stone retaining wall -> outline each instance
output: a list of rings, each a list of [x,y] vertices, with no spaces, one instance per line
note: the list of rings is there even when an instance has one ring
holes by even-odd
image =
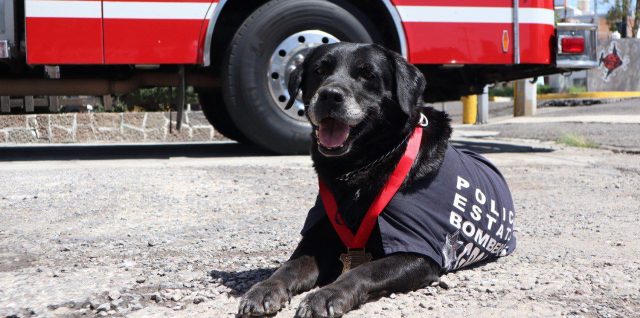
[[[175,130],[175,124],[176,112],[172,113],[172,132],[169,131],[169,113],[158,112],[140,113],[79,113],[28,115],[0,115],[0,143],[22,144],[27,143],[85,143],[94,144],[105,143],[178,142],[198,142],[220,140],[225,138],[213,129],[200,110],[185,113],[180,133]]]
[[[640,91],[640,39],[618,39],[599,43],[598,51],[599,67],[589,70],[587,74],[587,87],[589,91]],[[612,69],[606,69],[608,64]]]

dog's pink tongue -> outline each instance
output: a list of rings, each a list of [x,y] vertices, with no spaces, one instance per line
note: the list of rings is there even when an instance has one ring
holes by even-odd
[[[336,148],[342,146],[347,139],[349,135],[350,127],[346,123],[330,118],[326,118],[321,121],[319,125],[318,135],[319,143],[323,146],[327,148]]]

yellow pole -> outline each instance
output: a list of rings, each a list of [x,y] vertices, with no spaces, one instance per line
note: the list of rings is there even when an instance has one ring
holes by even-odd
[[[461,99],[463,106],[463,124],[472,124],[476,123],[477,113],[477,95],[469,95],[467,96],[463,96]]]

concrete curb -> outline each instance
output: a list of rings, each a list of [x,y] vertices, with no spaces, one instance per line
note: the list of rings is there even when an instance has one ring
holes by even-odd
[[[612,99],[635,98],[640,98],[640,91],[611,91],[607,92],[593,92],[571,93],[563,93],[541,94],[537,96],[538,100],[570,99]]]
[[[537,123],[603,123],[636,124],[640,124],[640,115],[585,115],[581,116],[573,116],[551,117],[538,116],[534,117],[512,117],[505,120],[497,121],[493,121],[487,124],[488,126],[500,124],[514,124]]]
[[[595,148],[597,148],[612,151],[612,152],[617,153],[629,154],[638,155],[640,154],[640,148],[629,148],[610,146],[604,145],[600,145]]]

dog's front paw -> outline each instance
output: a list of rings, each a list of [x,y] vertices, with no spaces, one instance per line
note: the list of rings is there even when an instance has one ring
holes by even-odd
[[[355,295],[348,296],[348,292],[343,291],[339,289],[329,287],[325,287],[307,296],[301,303],[295,315],[296,318],[330,317],[340,317],[357,305]]]
[[[271,281],[267,280],[253,286],[242,298],[239,305],[237,317],[246,317],[272,315],[276,314],[290,300],[291,296],[289,292],[281,282],[277,281]]]

